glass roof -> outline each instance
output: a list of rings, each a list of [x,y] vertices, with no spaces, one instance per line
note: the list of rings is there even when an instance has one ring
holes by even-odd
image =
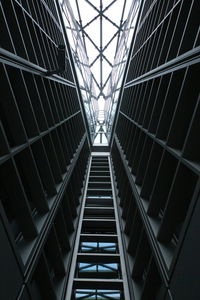
[[[108,143],[111,131],[118,99],[120,86],[121,85],[129,49],[137,18],[141,0],[60,0],[65,26],[74,57],[80,87],[89,123],[91,137],[94,143],[104,145]]]

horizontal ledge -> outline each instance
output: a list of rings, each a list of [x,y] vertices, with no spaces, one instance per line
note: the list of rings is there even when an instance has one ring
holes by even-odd
[[[103,209],[107,210],[111,210],[112,211],[113,210],[114,212],[114,208],[112,207],[108,207],[104,206],[106,207],[100,207],[102,206],[98,207],[99,206],[93,207],[87,207],[89,206],[85,207],[85,209],[90,210],[105,210]]]
[[[90,174],[93,173],[102,173],[100,174],[105,173],[109,173],[110,175],[110,170],[105,170],[107,171],[101,170],[97,169],[99,170],[92,170],[91,168],[90,173]],[[95,175],[94,174],[94,176],[95,176]]]
[[[108,175],[101,175],[103,176],[99,175],[91,175],[88,177],[93,178],[110,178],[110,176]]]
[[[111,181],[91,181],[89,180],[88,184],[91,186],[97,185],[99,187],[100,186],[109,185],[110,186],[111,185]],[[90,188],[94,188],[96,187],[92,187]]]
[[[198,63],[199,61],[200,46],[197,47],[192,49],[173,59],[159,66],[154,69],[147,72],[148,73],[143,74],[136,78],[130,81],[125,84],[125,88],[129,87],[142,82],[145,81],[161,76],[163,76],[163,74],[174,72],[176,70],[187,67],[195,63]]]
[[[101,223],[108,223],[104,225],[108,226],[106,225],[110,224],[113,224],[114,226],[116,222],[115,219],[107,219],[101,218],[103,219],[95,218],[91,219],[93,218],[84,218],[83,221],[85,223],[99,223],[94,225],[99,225]],[[103,226],[103,224],[100,225]]]
[[[92,163],[91,167],[94,168],[105,168],[109,169],[109,165],[106,161],[106,163],[102,163],[92,162]]]
[[[4,64],[12,66],[19,69],[23,71],[29,72],[36,75],[44,76],[51,80],[53,80],[66,85],[68,86],[75,87],[75,83],[68,80],[61,76],[55,74],[51,76],[46,76],[47,69],[46,71],[46,69],[35,64],[5,49],[1,48],[0,49],[0,62],[4,63]]]
[[[98,201],[107,201],[108,202],[113,200],[113,198],[105,195],[104,196],[92,195],[94,196],[86,197],[86,201],[95,201],[93,200]]]
[[[112,191],[112,188],[103,188],[97,187],[99,188],[88,188],[87,191],[104,191],[109,192],[107,191]],[[102,184],[102,183],[101,182],[101,184]]]
[[[80,237],[80,241],[83,242],[83,241],[88,242],[118,242],[118,237],[117,235],[103,234],[81,234]]]
[[[118,254],[113,254],[95,253],[78,253],[77,256],[77,262],[96,263],[119,263],[120,261],[120,255]]]
[[[110,271],[111,272],[107,271],[109,272],[104,271],[102,272],[103,271],[97,272],[94,271],[90,272],[88,270],[88,272],[84,270],[84,272],[80,272],[78,278],[84,279],[88,279],[92,278],[108,280],[106,279],[119,279],[119,275],[117,270],[112,272]]]
[[[94,289],[113,290],[122,290],[123,288],[123,280],[116,279],[100,279],[94,278],[96,279],[82,279],[78,278],[80,279],[74,279],[73,284],[73,288],[78,289]]]

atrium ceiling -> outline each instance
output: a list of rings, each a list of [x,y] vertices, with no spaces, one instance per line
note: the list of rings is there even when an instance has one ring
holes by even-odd
[[[134,30],[141,0],[68,0],[60,0],[65,25],[75,62],[80,87],[89,123],[91,138],[95,144],[107,144],[111,131],[120,89],[131,40]]]

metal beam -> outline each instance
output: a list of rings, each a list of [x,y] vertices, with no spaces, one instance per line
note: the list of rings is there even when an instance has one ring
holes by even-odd
[[[78,0],[76,0],[76,5],[79,18],[80,28],[84,27],[82,26],[82,22],[81,15],[78,3]],[[84,32],[82,30],[82,36],[85,50],[86,54],[87,57],[87,50],[85,40]]]
[[[120,261],[120,255],[118,254],[111,254],[97,253],[93,253],[89,252],[91,253],[77,253],[77,262],[82,262],[87,263],[85,262],[92,263],[119,263]]]
[[[124,296],[124,298],[127,300],[131,300],[130,298],[130,294],[129,289],[127,275],[125,262],[124,251],[122,242],[121,229],[119,219],[119,212],[117,206],[117,199],[115,194],[115,190],[114,179],[112,169],[111,160],[109,156],[109,166],[111,174],[111,181],[113,193],[113,201],[115,212],[116,224],[118,237],[119,253],[120,251],[121,269],[123,282]]]
[[[113,290],[122,290],[123,288],[123,280],[109,279],[96,279],[98,278],[92,279],[85,279],[75,278],[74,281],[73,287],[76,289],[94,289]],[[70,300],[70,298],[68,299]]]
[[[81,234],[80,236],[80,240],[86,242],[96,242],[94,241],[101,242],[117,242],[117,235],[102,234],[102,233],[100,234]]]
[[[103,55],[102,51],[103,43],[102,45],[103,41],[102,25],[102,6],[103,8],[102,0],[100,0],[100,90],[102,93],[103,77]]]
[[[84,209],[86,198],[87,191],[87,187],[89,180],[89,174],[91,166],[91,158],[90,156],[88,171],[86,179],[85,186],[82,203],[81,204],[81,209],[80,213],[78,226],[76,234],[75,245],[74,244],[73,254],[70,271],[67,288],[67,292],[66,299],[64,300],[71,300],[72,289],[73,287],[74,274],[76,266],[76,261],[79,245],[79,240],[81,231],[83,215],[84,215]]]
[[[87,23],[81,28],[85,29],[87,27],[100,16],[99,15],[98,13],[96,16]]]

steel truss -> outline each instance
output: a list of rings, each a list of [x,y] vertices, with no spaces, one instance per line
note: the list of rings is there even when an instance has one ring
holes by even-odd
[[[80,73],[80,87],[83,93],[83,98],[86,110],[88,116],[91,136],[93,141],[98,139],[100,144],[105,140],[109,140],[111,130],[119,94],[119,89],[123,75],[130,45],[130,38],[133,34],[141,0],[133,0],[130,4],[125,0],[116,0],[104,2],[103,0],[95,1],[88,0],[78,1],[70,1],[60,0],[66,25],[67,32],[72,36],[71,43],[72,49],[77,67],[78,73]],[[103,113],[103,118],[98,104],[102,98],[105,102]],[[94,12],[91,16],[87,17],[87,10]],[[116,22],[115,13],[120,16]],[[97,29],[91,33],[92,26]],[[93,48],[93,52],[90,50]]]

